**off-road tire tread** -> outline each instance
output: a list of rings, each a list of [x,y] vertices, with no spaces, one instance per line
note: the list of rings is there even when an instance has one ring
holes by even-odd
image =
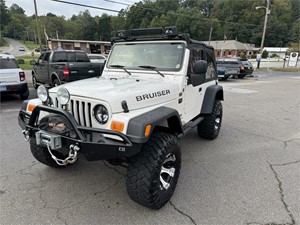
[[[127,190],[128,194],[132,200],[146,207],[153,209],[159,209],[169,201],[175,190],[180,171],[180,163],[179,166],[178,173],[174,177],[174,185],[170,186],[168,190],[170,195],[166,201],[162,202],[159,197],[158,192],[154,187],[155,184],[154,177],[160,174],[161,165],[164,161],[167,153],[167,149],[173,145],[177,146],[179,149],[179,143],[177,137],[171,134],[164,133],[160,132],[154,132],[147,143],[144,144],[140,153],[130,159],[127,176],[127,182],[126,180]],[[179,156],[179,160],[181,160]]]
[[[43,164],[44,164],[50,167],[57,168],[64,168],[67,166],[63,166],[59,165],[54,161],[49,153],[47,148],[42,146],[37,145],[31,141],[30,144],[31,151],[34,158]]]
[[[213,108],[212,113],[205,117],[203,121],[197,126],[198,135],[203,138],[212,140],[216,138],[218,136],[219,132],[219,130],[217,133],[214,127],[215,125],[215,119],[217,115],[217,111],[220,109],[222,114],[222,104],[220,100],[215,100],[215,102]],[[219,129],[220,131],[221,124],[220,122],[220,126]],[[221,120],[222,122],[222,119]]]

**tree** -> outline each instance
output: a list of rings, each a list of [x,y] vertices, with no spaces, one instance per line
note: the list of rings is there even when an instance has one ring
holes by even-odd
[[[1,19],[0,26],[0,37],[2,37],[1,34],[1,32],[8,23],[9,23],[10,19],[11,15],[10,17],[10,12],[5,4],[5,0],[0,0],[0,21]]]

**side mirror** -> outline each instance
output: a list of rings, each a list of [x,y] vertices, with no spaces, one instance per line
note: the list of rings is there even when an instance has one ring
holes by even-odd
[[[193,67],[193,70],[195,74],[205,74],[207,71],[207,62],[204,60],[199,60],[197,61],[196,61]]]
[[[37,64],[35,60],[30,60],[30,65],[36,65]]]

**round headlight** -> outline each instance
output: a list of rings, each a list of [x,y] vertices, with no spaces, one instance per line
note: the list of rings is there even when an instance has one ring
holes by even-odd
[[[58,102],[62,105],[64,105],[68,104],[68,103],[70,99],[70,95],[67,89],[63,87],[61,88],[59,88],[57,92],[57,98]]]
[[[37,91],[37,95],[39,99],[43,102],[46,102],[47,101],[49,97],[49,93],[47,88],[44,86],[42,85],[38,87]]]
[[[96,119],[100,124],[104,124],[108,121],[109,117],[108,111],[106,107],[102,105],[98,105],[94,107],[94,116]]]

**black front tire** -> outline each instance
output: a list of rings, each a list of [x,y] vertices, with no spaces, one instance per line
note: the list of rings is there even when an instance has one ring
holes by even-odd
[[[19,95],[22,101],[23,100],[27,100],[29,96],[29,90],[28,89],[24,92],[19,94]]]
[[[33,73],[32,78],[32,84],[35,90],[36,89],[37,89],[39,85],[38,86],[37,81],[35,76]]]
[[[48,151],[47,147],[39,146],[41,145],[36,145],[36,143],[31,140],[30,142],[30,146],[32,154],[36,160],[37,160],[41,163],[50,167],[57,168],[64,168],[67,166],[58,165],[52,158],[49,152]],[[61,159],[66,158],[66,156],[64,156],[61,154],[57,152],[56,154],[55,152],[55,156]]]
[[[159,209],[167,203],[174,193],[180,172],[181,164],[181,155],[179,143],[177,138],[175,135],[159,132],[154,132],[148,141],[148,142],[143,145],[141,152],[131,158],[129,161],[127,179],[126,185],[128,194],[132,200],[146,207],[153,209]]]
[[[211,140],[215,139],[218,135],[221,127],[222,119],[222,115],[223,111],[222,108],[222,104],[220,100],[215,100],[215,102],[213,108],[212,113],[205,117],[203,121],[197,126],[198,135],[203,138],[207,139],[211,139]]]

